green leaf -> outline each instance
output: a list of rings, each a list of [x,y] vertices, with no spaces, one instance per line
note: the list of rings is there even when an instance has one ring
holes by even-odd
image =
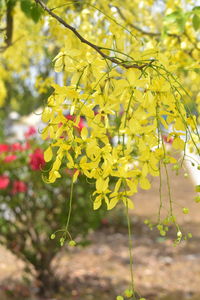
[[[179,10],[175,11],[172,13],[168,15],[166,15],[164,19],[165,23],[170,24],[176,23],[180,32],[183,32],[185,27],[185,24],[187,20],[189,15],[188,13],[184,13],[180,8]],[[168,31],[168,26],[167,29]]]
[[[193,8],[192,11],[193,13],[199,16],[200,16],[200,6],[197,6]]]
[[[30,18],[36,23],[38,22],[43,12],[41,8],[41,7],[29,0],[21,0],[21,9],[28,18]]]
[[[31,17],[36,24],[39,20],[42,14],[42,10],[37,4],[33,4],[31,10]]]
[[[195,14],[192,19],[193,26],[196,32],[200,27],[200,17]]]
[[[182,18],[183,14],[181,10],[176,10],[178,11],[174,11],[174,12],[170,14],[165,16],[164,20],[168,22],[174,22],[178,19],[176,18]]]
[[[186,20],[185,16],[181,16],[183,17],[177,18],[176,22],[179,30],[181,32],[183,32],[185,28],[185,24],[187,19]]]
[[[30,18],[31,16],[31,6],[32,6],[29,0],[22,0],[21,3],[21,9],[24,13],[26,16]]]

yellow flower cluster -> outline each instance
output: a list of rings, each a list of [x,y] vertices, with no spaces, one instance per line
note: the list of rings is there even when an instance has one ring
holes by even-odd
[[[191,136],[191,130],[196,128],[196,120],[192,117],[188,118],[182,100],[182,95],[184,91],[180,86],[175,76],[169,72],[173,67],[167,57],[163,58],[154,48],[142,52],[136,51],[138,58],[137,63],[139,67],[145,60],[145,66],[141,68],[133,67],[127,68],[125,67],[137,62],[133,56],[133,49],[129,47],[128,59],[123,60],[123,65],[113,63],[107,59],[103,58],[87,45],[83,45],[77,51],[72,45],[78,41],[70,34],[71,39],[68,47],[64,49],[54,58],[55,72],[64,71],[68,82],[66,86],[53,85],[54,91],[48,100],[48,106],[43,110],[42,120],[48,123],[42,134],[43,139],[50,138],[50,144],[45,153],[45,160],[53,162],[49,177],[49,182],[53,182],[61,176],[59,170],[63,161],[69,169],[76,169],[73,179],[75,181],[80,173],[96,181],[96,190],[94,194],[94,209],[98,209],[104,200],[108,209],[112,209],[120,200],[129,207],[133,207],[131,197],[136,193],[139,185],[142,189],[149,189],[151,185],[148,175],[159,176],[160,164],[177,163],[176,159],[168,154],[162,136],[162,129],[167,130],[171,127],[170,135],[173,139],[172,145],[175,149],[184,151],[185,139],[189,140]],[[77,135],[77,128],[81,118],[84,118],[85,126]],[[115,59],[120,59],[123,54],[115,52]],[[115,186],[110,185],[111,178],[115,178]],[[106,51],[111,58],[113,49]],[[70,117],[66,118],[67,113]]]

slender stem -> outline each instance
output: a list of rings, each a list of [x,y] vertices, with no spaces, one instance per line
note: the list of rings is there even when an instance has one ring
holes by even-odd
[[[73,185],[74,185],[73,181],[73,177],[72,176],[71,184],[70,193],[69,208],[67,219],[66,226],[65,228],[67,232],[68,230],[68,228],[70,220],[72,208],[73,193]]]
[[[129,253],[130,269],[131,282],[131,286],[133,293],[133,300],[136,300],[135,291],[134,275],[133,258],[133,250],[132,233],[130,219],[129,215],[128,206],[128,201],[126,204],[126,213],[127,223],[128,231],[129,247]]]
[[[161,164],[159,160],[159,201],[160,199],[158,214],[158,223],[160,223],[161,219],[161,211],[163,206],[162,197],[162,179],[161,168]]]

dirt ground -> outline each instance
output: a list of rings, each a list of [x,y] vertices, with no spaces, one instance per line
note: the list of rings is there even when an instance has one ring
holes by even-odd
[[[185,178],[183,172],[177,177],[173,171],[169,171],[169,175],[174,209],[174,213],[178,216],[177,220],[184,232],[191,232],[193,236],[189,241],[183,241],[176,247],[173,246],[173,241],[175,237],[175,230],[170,230],[167,237],[160,237],[157,229],[151,230],[144,223],[145,219],[156,220],[158,215],[159,193],[159,181],[156,177],[152,181],[152,189],[149,191],[140,191],[134,198],[135,206],[135,210],[131,212],[131,218],[133,225],[134,269],[135,277],[135,285],[138,292],[148,300],[200,300],[200,204],[194,202],[195,193],[193,185],[189,178]],[[50,300],[63,300],[67,299],[72,300],[114,300],[117,294],[122,294],[124,290],[129,287],[130,274],[129,271],[129,262],[128,239],[127,232],[124,226],[119,225],[117,230],[108,217],[108,220],[104,220],[104,225],[102,230],[91,234],[90,238],[93,242],[88,247],[82,248],[76,247],[68,251],[64,251],[59,255],[54,263],[54,269],[57,276],[62,279],[68,288],[64,285],[59,294]],[[18,300],[34,298],[26,298],[26,290],[20,283],[22,277],[23,263],[12,255],[8,251],[1,247],[0,250],[0,274],[1,290],[5,289],[5,282],[15,282],[15,289],[18,289],[19,296],[22,289],[25,295],[19,297]],[[167,214],[169,199],[168,201],[167,181],[163,178],[163,216]],[[190,212],[186,216],[182,212],[182,207],[188,207]],[[11,298],[3,298],[3,291],[0,300],[6,300]]]

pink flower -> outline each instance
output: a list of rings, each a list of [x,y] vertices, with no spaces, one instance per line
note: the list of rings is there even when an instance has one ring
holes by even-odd
[[[17,181],[17,180],[13,182],[12,192],[11,190],[12,195],[15,195],[19,193],[25,193],[27,190],[28,189],[26,183],[22,181]]]
[[[173,138],[169,136],[164,135],[163,138],[164,142],[167,143],[172,144],[173,142]]]
[[[8,176],[6,175],[1,175],[0,178],[0,189],[6,189],[9,184],[10,180]]]
[[[85,126],[84,118],[82,117],[81,116],[79,123],[78,124],[78,128],[80,132]]]
[[[0,144],[0,153],[4,152],[8,152],[9,150],[9,145],[5,144]]]
[[[80,120],[78,124],[77,128],[81,133],[81,131],[85,126],[84,118],[82,117],[80,117]],[[65,115],[65,116],[68,120],[72,120],[75,121],[76,119],[76,117],[68,114],[69,115]]]
[[[39,170],[43,168],[45,164],[44,157],[44,155],[41,149],[37,148],[39,149],[35,149],[35,150],[30,156],[30,166],[32,170]]]
[[[17,156],[15,155],[9,155],[4,158],[4,162],[8,163],[13,161],[17,159]]]
[[[23,146],[23,150],[27,150],[30,149],[31,146],[29,142],[26,142]]]
[[[27,138],[31,137],[31,136],[36,134],[37,131],[36,130],[34,126],[30,126],[26,132],[25,132],[24,136]]]

